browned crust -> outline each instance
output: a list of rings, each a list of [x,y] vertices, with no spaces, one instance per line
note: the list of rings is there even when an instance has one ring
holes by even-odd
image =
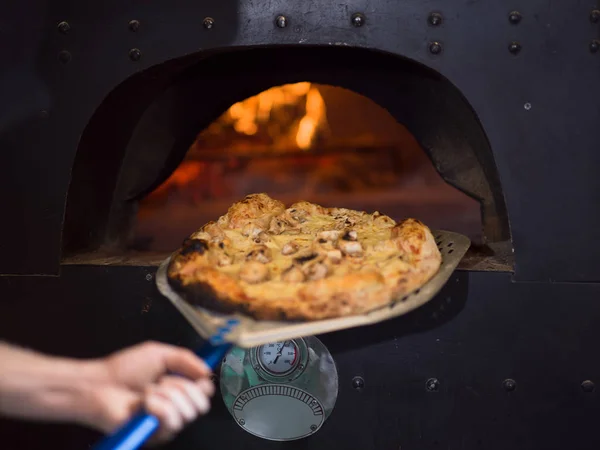
[[[216,224],[222,229],[240,229],[249,224],[255,224],[254,218],[258,218],[262,228],[267,228],[272,218],[277,216],[288,223],[301,221],[304,211],[308,214],[317,213],[344,214],[354,222],[368,216],[373,222],[378,221],[388,226],[391,219],[380,215],[368,215],[363,212],[324,208],[304,202],[293,205],[287,211],[281,203],[271,199],[262,194],[248,197],[232,206],[229,214],[219,219],[217,224],[209,223],[201,229],[202,233],[193,235],[206,237],[212,240],[193,241],[196,249],[191,249],[189,240],[174,254],[168,268],[167,276],[171,287],[188,302],[216,312],[229,313],[239,312],[260,320],[316,320],[362,314],[390,304],[426,283],[438,271],[441,261],[441,256],[430,231],[423,223],[414,219],[407,219],[390,228],[390,242],[398,251],[397,257],[408,263],[408,268],[390,272],[385,277],[377,267],[365,267],[360,271],[304,282],[293,297],[284,295],[280,298],[269,299],[248,295],[238,277],[223,272],[216,267],[215,262],[225,237],[219,234],[219,230],[210,230]]]

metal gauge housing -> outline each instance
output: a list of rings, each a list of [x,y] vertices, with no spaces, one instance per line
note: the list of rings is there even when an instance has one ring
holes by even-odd
[[[303,339],[291,339],[262,345],[254,349],[251,353],[251,358],[254,368],[260,376],[267,380],[279,382],[291,381],[297,378],[304,370],[308,356],[307,346]]]

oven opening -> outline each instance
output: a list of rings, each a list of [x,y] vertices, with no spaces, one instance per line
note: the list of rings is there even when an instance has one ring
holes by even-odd
[[[432,228],[459,232],[471,238],[473,245],[459,267],[471,270],[513,271],[513,257],[510,227],[501,184],[490,144],[475,111],[457,87],[435,70],[407,59],[355,47],[280,47],[194,55],[184,61],[173,60],[133,75],[111,91],[97,108],[81,138],[72,171],[63,231],[62,264],[158,265],[194,230],[225,213],[230,205],[251,193],[265,192],[287,204],[304,200],[324,205],[384,213],[396,219],[415,217]],[[244,67],[244,78],[230,67]],[[277,70],[269,69],[278,61]]]
[[[176,250],[184,238],[208,221],[217,219],[234,202],[251,193],[265,192],[288,205],[296,201],[305,200],[332,207],[343,207],[387,214],[397,220],[409,217],[418,218],[433,229],[447,229],[467,235],[475,242],[480,242],[482,229],[480,203],[443,181],[412,134],[383,108],[371,100],[350,90],[335,86],[304,82],[273,87],[234,104],[206,128],[200,131],[180,164],[166,181],[140,200],[132,238],[128,244],[129,249],[137,251],[166,252]]]

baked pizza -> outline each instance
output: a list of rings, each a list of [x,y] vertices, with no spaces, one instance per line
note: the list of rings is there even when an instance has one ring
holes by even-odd
[[[398,222],[378,212],[369,213],[342,208],[327,208],[307,202],[298,202],[289,207],[263,193],[249,195],[229,208],[228,212],[215,222],[210,222],[192,234],[172,256],[167,273],[170,286],[188,302],[216,312],[229,313],[239,312],[263,320],[315,320],[361,314],[392,303],[426,283],[440,268],[441,256],[430,230],[418,220],[408,219]]]

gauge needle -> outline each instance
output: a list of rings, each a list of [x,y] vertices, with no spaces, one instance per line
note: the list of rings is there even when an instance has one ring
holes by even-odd
[[[284,342],[281,347],[277,353],[277,355],[273,361],[272,364],[276,364],[278,360],[282,355],[282,352],[286,344],[285,342]]]

